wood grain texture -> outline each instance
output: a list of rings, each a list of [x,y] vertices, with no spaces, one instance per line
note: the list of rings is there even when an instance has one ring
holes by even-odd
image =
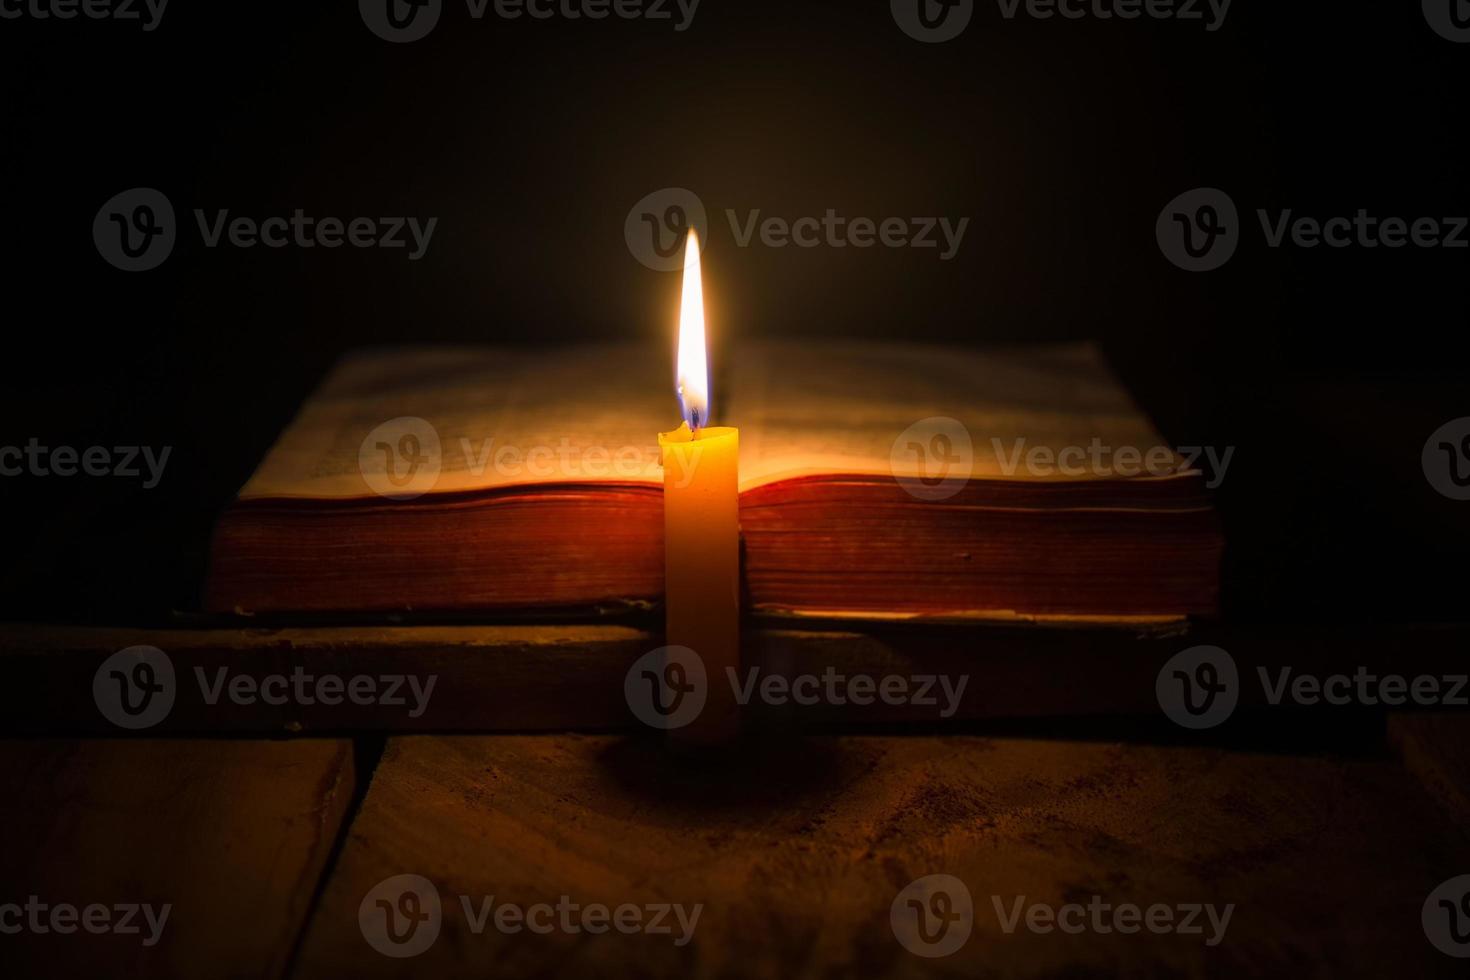
[[[1294,757],[1205,749],[1056,741],[876,737],[810,738],[751,747],[717,765],[678,757],[656,738],[528,737],[405,737],[391,740],[304,942],[298,973],[305,978],[352,976],[732,977],[1379,976],[1390,962],[1405,976],[1453,976],[1461,966],[1428,945],[1419,921],[1421,905],[1435,884],[1469,868],[1466,845],[1392,757]],[[1025,895],[1032,902],[1227,903],[1236,905],[1224,942],[1210,949],[1202,936],[1003,933],[991,901]],[[468,895],[474,907],[491,894],[498,903],[665,903],[704,904],[692,942],[680,948],[668,935],[475,933],[459,899]],[[975,928],[966,945],[947,959],[919,959],[897,944],[889,907],[909,881],[937,872],[959,877],[974,896]],[[441,932],[428,950],[413,958],[391,959],[370,949],[359,923],[359,906],[378,883],[405,872],[429,878],[443,903]]]
[[[354,791],[353,753],[346,741],[94,741],[0,741],[0,784],[12,790],[0,804],[0,902],[25,903],[32,894],[47,905],[141,903],[172,906],[157,943],[145,947],[146,925],[140,935],[39,932],[26,928],[16,935],[0,935],[0,954],[8,976],[217,977],[277,977],[284,971]]]

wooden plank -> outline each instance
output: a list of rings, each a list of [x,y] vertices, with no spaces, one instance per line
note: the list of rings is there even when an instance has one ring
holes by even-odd
[[[269,630],[100,630],[35,627],[0,630],[0,662],[16,671],[17,682],[0,691],[0,703],[13,730],[29,733],[69,732],[123,734],[99,709],[92,686],[105,661],[116,651],[142,644],[165,652],[174,677],[175,697],[166,717],[146,730],[151,734],[237,732],[281,734],[384,730],[564,728],[623,725],[631,720],[621,697],[622,671],[650,647],[648,635],[632,628],[595,626],[403,628],[348,627]],[[209,702],[222,670],[228,682],[242,676],[258,683],[272,677],[308,677],[306,700],[287,684],[285,703],[273,704],[256,695],[249,704],[233,700],[227,690]],[[339,691],[337,705],[318,699],[315,681],[328,675],[343,679],[372,677],[379,691],[405,703],[354,705]],[[390,680],[411,675],[425,686],[435,677],[425,711],[415,718],[412,686]]]
[[[1405,765],[1422,783],[1430,794],[1464,833],[1470,836],[1470,714],[1445,712],[1395,713],[1390,717],[1388,727],[1389,737],[1400,752]]]
[[[661,636],[632,626],[574,625],[331,627],[258,630],[112,630],[31,626],[0,629],[0,662],[11,681],[0,690],[0,713],[7,731],[35,734],[124,734],[99,708],[93,684],[114,652],[137,645],[156,646],[167,655],[177,692],[168,713],[146,733],[520,732],[638,730],[640,725],[623,698],[623,681],[637,658],[662,645]],[[848,728],[888,724],[958,725],[995,719],[1110,715],[1158,715],[1155,682],[1165,661],[1187,647],[1210,643],[1231,652],[1243,677],[1242,708],[1261,707],[1266,699],[1254,673],[1259,666],[1291,665],[1298,672],[1352,671],[1359,665],[1406,674],[1429,671],[1463,673],[1462,658],[1470,628],[1256,628],[1206,624],[1104,629],[1077,626],[864,624],[766,622],[747,630],[743,667],[767,675],[968,676],[965,693],[954,713],[943,717],[934,706],[843,703],[800,707],[756,703],[747,713],[758,727]],[[331,676],[344,686],[353,678],[370,678],[375,691],[387,693],[397,677],[396,703],[353,704],[338,690],[336,704],[290,696],[275,705],[256,695],[247,703],[213,692],[221,680],[253,686],[299,674],[313,682]],[[428,696],[415,700],[413,682]]]
[[[37,902],[38,929],[30,921],[31,911],[0,912],[0,925],[25,921],[20,932],[0,936],[0,954],[7,976],[220,977],[276,977],[283,973],[354,792],[352,747],[345,741],[301,740],[291,742],[95,740],[0,742],[0,783],[8,790],[0,806],[0,904]],[[154,910],[155,929],[142,911],[121,922],[123,910],[111,912],[112,922],[142,927],[138,934],[88,933],[79,920],[52,922],[55,907],[146,905]],[[56,925],[77,929],[69,935],[55,932]]]
[[[1380,976],[1389,963],[1404,976],[1458,975],[1461,966],[1428,945],[1419,909],[1435,885],[1470,868],[1470,853],[1414,780],[1389,757],[1288,757],[1196,748],[950,737],[847,737],[782,740],[715,763],[673,755],[657,737],[405,737],[391,740],[305,938],[299,977],[460,976],[832,977],[1155,975],[1204,976]],[[1041,934],[1000,928],[993,902],[1087,903],[1094,894],[1107,903],[1235,905],[1222,942],[1207,947],[1205,935]],[[690,943],[677,946],[675,935],[502,932],[492,923],[477,934],[460,898],[478,915],[492,894],[497,905],[608,905],[703,904]],[[974,927],[965,945],[946,959],[921,959],[899,944],[890,908],[907,884],[934,873],[964,881],[974,901]],[[404,881],[380,884],[405,873],[425,877],[442,903],[437,936],[430,917],[400,936],[433,938],[411,959],[382,956],[367,939],[384,944],[385,906],[406,913]],[[428,915],[432,895],[423,889],[418,912]]]

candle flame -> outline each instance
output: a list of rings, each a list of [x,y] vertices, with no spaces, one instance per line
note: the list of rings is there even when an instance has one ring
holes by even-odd
[[[694,431],[710,423],[710,410],[706,333],[702,287],[699,242],[695,231],[691,228],[687,239],[684,267],[677,356],[676,387],[684,419]]]

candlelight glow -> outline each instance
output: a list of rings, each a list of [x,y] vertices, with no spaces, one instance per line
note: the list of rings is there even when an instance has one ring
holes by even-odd
[[[693,431],[709,424],[710,408],[704,310],[701,276],[699,243],[695,231],[691,228],[687,241],[684,268],[677,357],[676,386],[683,417]]]

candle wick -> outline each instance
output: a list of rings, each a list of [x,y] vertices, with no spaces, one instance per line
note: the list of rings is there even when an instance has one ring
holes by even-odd
[[[691,430],[697,432],[701,426],[699,410],[698,408],[691,408]]]

